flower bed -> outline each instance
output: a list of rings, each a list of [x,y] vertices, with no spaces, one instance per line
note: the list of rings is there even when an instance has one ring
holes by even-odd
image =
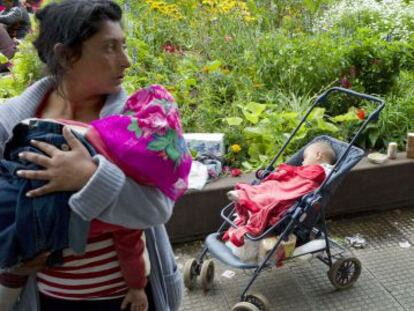
[[[414,108],[413,94],[414,68],[412,40],[414,36],[414,24],[411,17],[414,10],[414,3],[401,0],[355,0],[281,1],[180,0],[175,1],[159,0],[116,0],[124,7],[128,50],[133,63],[126,78],[125,86],[130,92],[146,85],[155,83],[164,85],[171,91],[179,104],[186,132],[225,132],[228,150],[226,158],[230,166],[251,169],[269,161],[316,95],[330,86],[340,86],[384,97],[387,105],[378,123],[370,126],[358,142],[361,147],[383,150],[389,141],[396,141],[403,150],[407,131],[413,130]],[[288,152],[292,152],[315,135],[325,133],[346,140],[372,108],[369,104],[337,96],[313,113],[307,125],[298,134]],[[10,97],[20,93],[25,87],[41,75],[40,64],[28,43],[22,43],[21,50],[13,61],[12,76],[0,79],[0,97]],[[237,152],[230,147],[236,144],[241,148]]]

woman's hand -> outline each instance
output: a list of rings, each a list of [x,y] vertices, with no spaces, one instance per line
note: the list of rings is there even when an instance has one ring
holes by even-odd
[[[29,261],[27,261],[23,263],[18,267],[14,269],[11,273],[13,274],[25,276],[30,275],[39,271],[45,268],[48,257],[50,254],[48,251],[37,256]]]
[[[78,191],[85,185],[97,169],[97,167],[85,146],[77,139],[66,125],[63,129],[63,134],[70,148],[68,151],[63,151],[52,145],[47,143],[36,141],[31,141],[32,145],[45,153],[46,155],[30,152],[22,152],[19,157],[45,168],[42,170],[22,170],[17,172],[18,176],[23,178],[39,180],[50,181],[47,184],[39,188],[29,191],[26,195],[30,197],[35,197],[44,195],[49,193],[63,191]]]

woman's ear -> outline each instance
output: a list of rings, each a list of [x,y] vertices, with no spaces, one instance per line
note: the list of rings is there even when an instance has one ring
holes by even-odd
[[[64,44],[60,43],[56,43],[53,48],[54,53],[56,57],[57,61],[62,68],[66,70],[70,68],[70,58],[68,54],[68,52]]]

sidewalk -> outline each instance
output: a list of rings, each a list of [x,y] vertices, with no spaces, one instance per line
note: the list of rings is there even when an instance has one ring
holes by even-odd
[[[269,300],[272,306],[270,310],[313,310],[317,311],[326,310],[387,310],[414,310],[414,296],[413,292],[414,274],[414,246],[407,248],[402,248],[399,243],[407,241],[411,244],[414,240],[414,209],[402,209],[332,221],[328,225],[331,237],[338,241],[343,242],[345,237],[359,233],[367,240],[368,246],[364,249],[352,249],[353,254],[360,259],[363,269],[361,276],[353,288],[342,291],[335,291],[328,280],[327,273],[328,268],[318,260],[312,260],[301,264],[293,262],[279,269],[267,270],[260,275],[253,286],[252,290],[264,294]],[[250,271],[245,272],[227,267],[216,261],[215,285],[212,290],[205,294],[198,284],[196,288],[190,292],[186,289],[181,311],[208,310],[220,311],[231,310],[232,306],[239,301],[240,295],[249,278]],[[201,248],[202,241],[176,246],[175,250],[180,269],[184,264],[186,260],[197,255]],[[230,279],[221,275],[227,270],[235,271],[236,275]]]

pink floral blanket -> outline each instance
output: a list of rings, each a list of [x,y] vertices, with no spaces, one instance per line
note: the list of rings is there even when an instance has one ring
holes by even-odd
[[[153,85],[138,91],[129,98],[121,115],[115,115],[91,122],[92,130],[97,132],[99,138],[103,143],[106,151],[114,162],[129,176],[140,183],[156,186],[173,200],[177,200],[188,188],[188,176],[190,171],[192,159],[184,141],[183,132],[177,105],[169,92],[160,85]],[[88,137],[97,137],[91,135]]]

